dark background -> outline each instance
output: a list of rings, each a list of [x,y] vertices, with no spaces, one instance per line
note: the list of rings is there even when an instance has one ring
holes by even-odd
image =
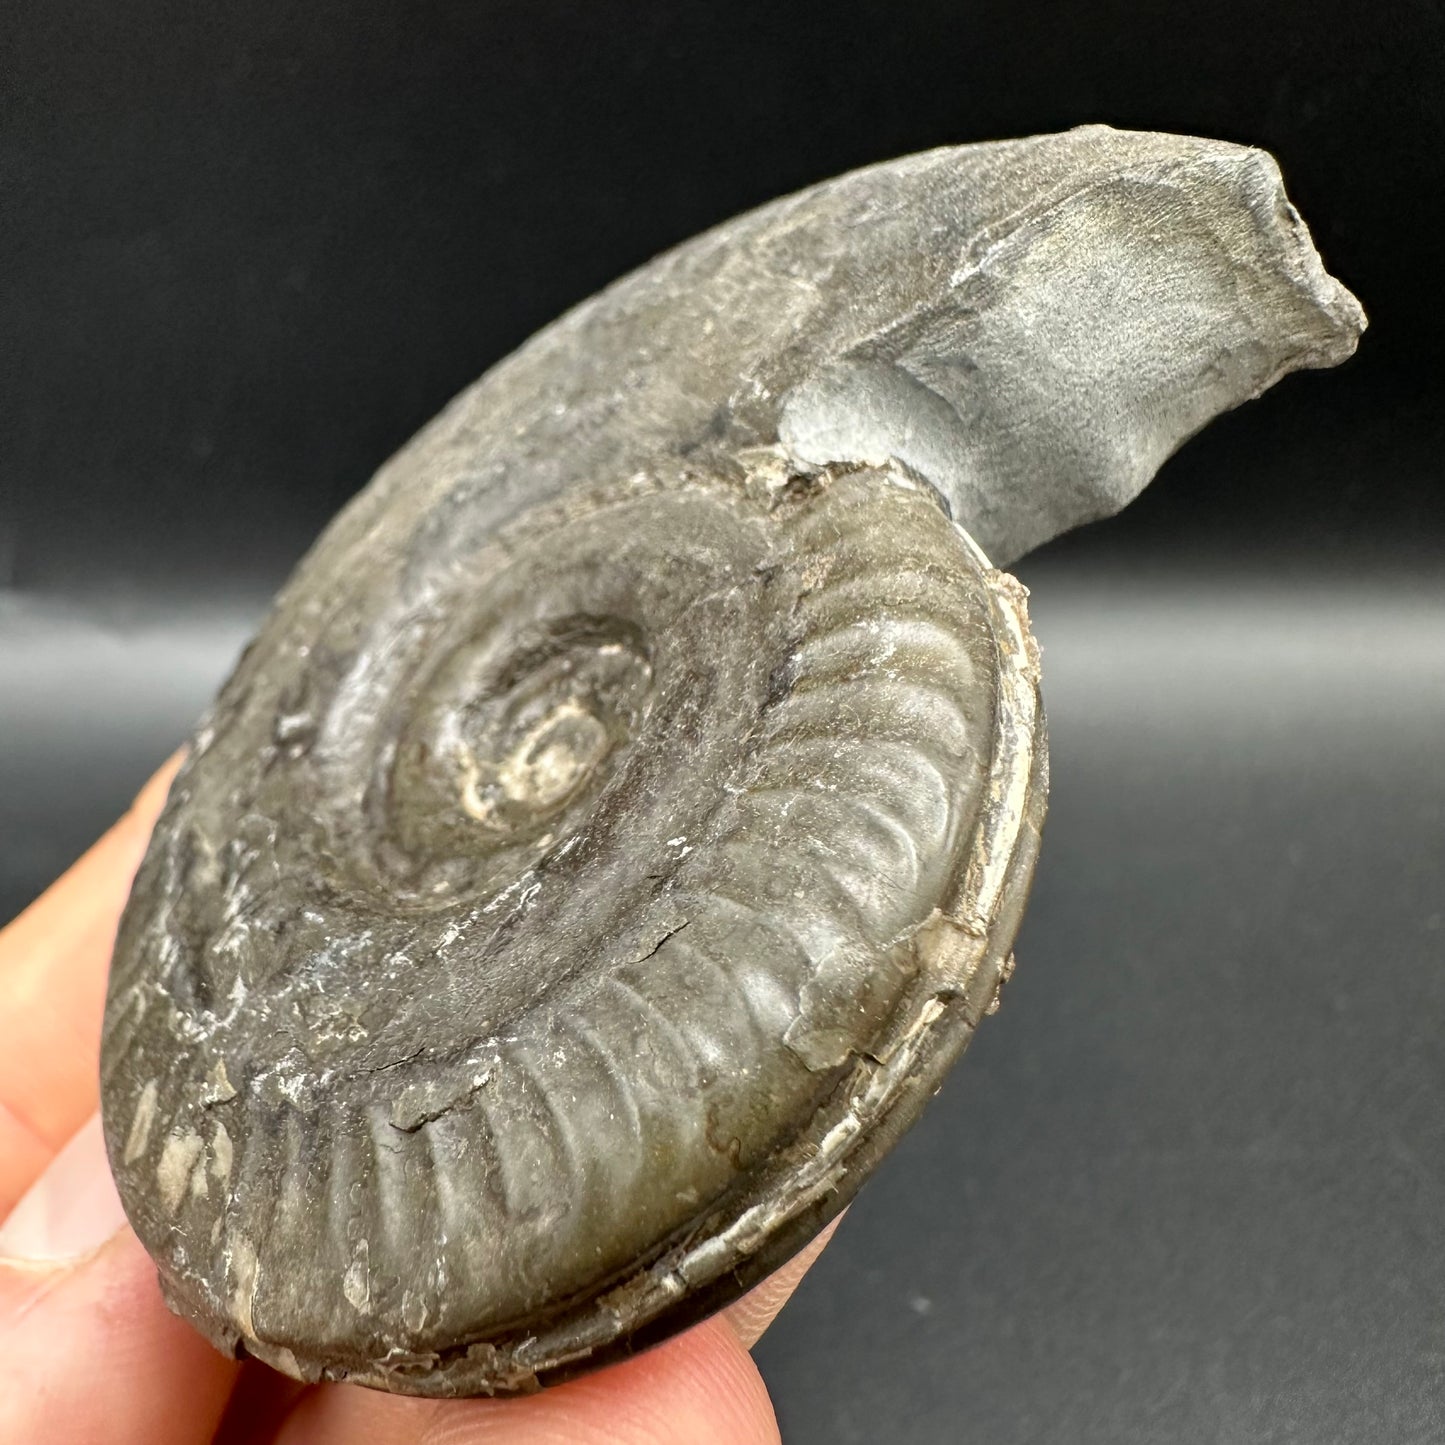
[[[0,919],[17,911],[99,831],[188,728],[286,571],[328,517],[447,398],[572,301],[700,227],[829,174],[916,148],[1104,122],[1255,142],[1273,150],[1332,270],[1359,294],[1373,322],[1356,359],[1338,372],[1294,377],[1190,443],[1128,514],[1057,542],[1021,564],[1044,653],[1056,783],[1045,853],[1006,1006],[921,1124],[870,1185],[760,1356],[790,1442],[1437,1442],[1445,1437],[1445,847],[1445,504],[1438,257],[1445,175],[1445,14],[1437,0],[1350,4],[718,4],[402,3],[8,0],[0,35]]]

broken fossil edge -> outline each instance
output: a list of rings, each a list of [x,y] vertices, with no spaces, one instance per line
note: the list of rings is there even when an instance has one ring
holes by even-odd
[[[1353,299],[1324,273],[1266,155],[1240,146],[1090,127],[1064,135],[931,152],[842,177],[739,218],[675,250],[571,312],[485,376],[395,458],[334,523],[277,603],[281,613],[303,609],[307,575],[359,567],[399,509],[484,537],[516,514],[601,478],[772,459],[786,471],[877,470],[880,484],[928,485],[995,560],[1005,563],[1058,531],[1122,507],[1186,435],[1295,367],[1333,364],[1350,353],[1364,319]],[[935,1090],[997,993],[1027,891],[1046,794],[1043,723],[1020,589],[963,542],[988,601],[998,687],[988,787],[954,897],[930,911],[906,941],[921,967],[881,1035],[856,1050],[847,1078],[766,1167],[640,1259],[636,1269],[582,1295],[561,1288],[549,1308],[513,1331],[484,1331],[431,1354],[360,1361],[306,1357],[247,1328],[246,1310],[218,1316],[161,1270],[173,1306],[225,1349],[243,1348],[298,1378],[342,1377],[397,1392],[445,1395],[521,1391],[589,1369],[661,1339],[729,1302],[803,1245],[846,1201]],[[107,1089],[107,1136],[127,1207],[159,1261],[167,1245],[137,1192],[154,1187],[127,1157],[129,1115]]]

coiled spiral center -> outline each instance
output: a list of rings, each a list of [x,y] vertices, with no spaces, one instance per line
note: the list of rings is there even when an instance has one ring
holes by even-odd
[[[511,859],[524,865],[585,809],[641,726],[650,703],[653,670],[641,632],[622,618],[571,617],[534,629],[521,641],[504,648],[491,634],[466,640],[422,684],[400,735],[386,790],[395,841],[405,855],[437,865],[450,856],[478,857],[522,846],[527,856]],[[446,870],[432,879],[432,891],[445,892]]]

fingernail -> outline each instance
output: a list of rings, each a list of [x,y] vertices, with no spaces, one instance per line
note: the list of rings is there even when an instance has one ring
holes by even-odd
[[[65,1145],[0,1226],[0,1261],[60,1263],[89,1255],[114,1236],[126,1221],[109,1167],[98,1114],[92,1117]]]

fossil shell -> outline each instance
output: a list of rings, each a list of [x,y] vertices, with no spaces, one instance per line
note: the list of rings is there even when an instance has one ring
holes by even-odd
[[[970,532],[999,560],[1127,500],[1185,435],[1287,370],[1348,355],[1363,318],[1315,258],[1267,157],[1234,146],[1092,128],[1058,137],[935,152],[838,179],[701,236],[583,305],[491,372],[381,471],[300,566],[195,738],[135,884],[113,961],[102,1058],[105,1131],[123,1201],[174,1306],[224,1350],[242,1349],[290,1373],[431,1395],[532,1389],[651,1343],[726,1303],[801,1246],[849,1197],[934,1090],[998,995],[1032,869],[1047,791],[1044,731],[1022,588],[992,567]]]

